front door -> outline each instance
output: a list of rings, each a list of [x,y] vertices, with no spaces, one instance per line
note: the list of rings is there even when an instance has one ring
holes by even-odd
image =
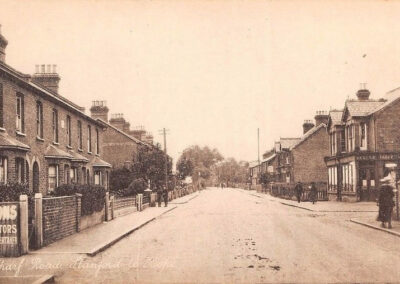
[[[375,171],[374,167],[362,167],[359,171],[359,179],[358,183],[359,189],[360,201],[376,201],[377,196],[378,194],[375,183]]]

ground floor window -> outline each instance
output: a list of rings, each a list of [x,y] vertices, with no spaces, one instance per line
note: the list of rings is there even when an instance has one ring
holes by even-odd
[[[103,185],[102,180],[102,176],[101,171],[95,171],[94,174],[94,184],[97,185]]]
[[[328,190],[332,191],[336,191],[337,189],[337,168],[336,166],[334,167],[329,167],[328,170]]]
[[[7,183],[7,173],[8,167],[7,158],[5,157],[0,157],[0,183]]]
[[[24,159],[20,158],[16,158],[15,161],[16,178],[16,182],[20,183],[24,183],[25,181],[25,170],[24,172],[25,163]]]
[[[348,163],[350,164],[346,164],[342,165],[342,181],[343,191],[350,191],[354,192],[355,185],[354,182],[354,164],[352,163]]]
[[[59,184],[59,176],[58,165],[49,165],[48,172],[48,188],[49,192],[52,192]]]
[[[78,168],[70,168],[70,182],[72,183],[76,183],[78,182],[77,169]]]

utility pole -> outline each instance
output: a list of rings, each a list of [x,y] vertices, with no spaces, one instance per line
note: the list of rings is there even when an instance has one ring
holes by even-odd
[[[168,162],[167,149],[167,145],[166,136],[169,131],[168,129],[164,128],[163,129],[159,131],[162,136],[163,134],[164,144],[165,162],[165,187],[167,191],[168,189]]]
[[[260,157],[259,142],[259,128],[257,128],[257,134],[258,148],[258,157],[257,155],[258,161],[258,167],[260,164]]]

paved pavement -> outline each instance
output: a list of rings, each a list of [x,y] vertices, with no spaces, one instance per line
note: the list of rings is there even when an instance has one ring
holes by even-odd
[[[44,274],[55,273],[57,283],[154,283],[211,282],[215,283],[294,282],[398,282],[400,278],[400,249],[398,237],[352,223],[350,219],[363,217],[374,218],[376,212],[315,212],[284,205],[267,195],[259,196],[253,192],[230,189],[209,189],[201,192],[198,197],[163,215],[155,221],[136,231],[104,251],[93,257],[72,254],[62,255],[41,255],[34,259],[27,260],[26,266],[36,264],[36,268]]]

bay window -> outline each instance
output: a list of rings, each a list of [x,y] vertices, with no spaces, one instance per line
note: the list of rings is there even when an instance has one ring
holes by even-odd
[[[59,176],[58,165],[49,165],[48,170],[48,191],[50,192],[54,190],[59,184]]]
[[[3,157],[0,157],[0,183],[7,183],[8,169],[8,167],[7,158]]]

